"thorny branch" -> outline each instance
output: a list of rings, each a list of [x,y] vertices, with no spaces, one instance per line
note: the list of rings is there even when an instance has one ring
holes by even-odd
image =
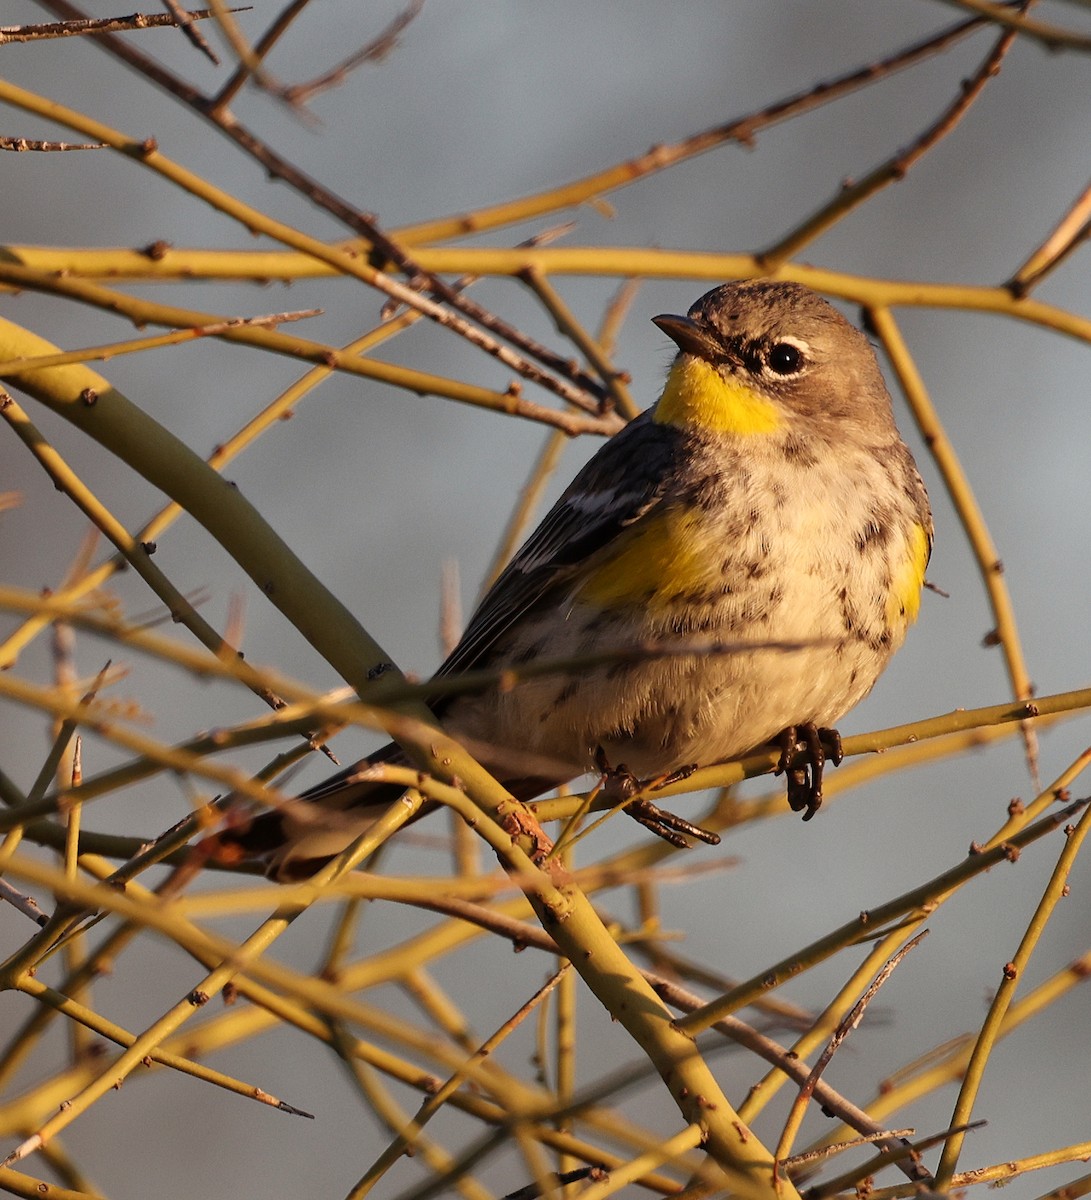
[[[210,19],[213,15],[210,9],[188,11],[178,8],[175,12],[164,14],[136,14],[119,18],[81,18],[64,20],[55,23],[0,27],[0,45],[78,36],[105,34],[154,28],[174,27],[187,22]],[[249,7],[239,8],[232,11],[249,11]]]

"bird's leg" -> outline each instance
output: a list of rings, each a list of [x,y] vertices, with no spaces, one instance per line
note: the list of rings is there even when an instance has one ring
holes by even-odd
[[[657,806],[645,797],[627,799],[647,790],[655,790],[685,779],[697,769],[696,764],[680,768],[649,780],[638,780],[624,764],[611,768],[600,746],[595,753],[595,763],[602,775],[602,789],[607,798],[615,804],[623,804],[625,812],[643,826],[678,849],[689,849],[691,844],[687,837],[711,845],[720,844],[719,836]]]
[[[836,767],[844,758],[840,733],[835,729],[819,728],[812,722],[787,727],[775,741],[782,751],[774,774],[786,775],[788,804],[793,811],[803,812],[803,821],[810,820],[821,805],[823,797],[822,790],[823,770],[828,757]],[[802,765],[794,766],[789,765],[798,752],[805,755]]]

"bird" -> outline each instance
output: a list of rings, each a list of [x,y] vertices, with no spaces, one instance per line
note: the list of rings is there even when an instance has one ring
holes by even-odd
[[[484,595],[434,679],[446,681],[469,671],[510,671],[546,660],[599,655],[594,665],[521,678],[514,686],[438,693],[428,706],[441,726],[470,750],[516,799],[530,800],[591,771],[605,775],[626,793],[767,747],[779,747],[789,806],[809,820],[821,805],[824,762],[842,756],[836,723],[869,692],[917,617],[934,528],[925,484],[895,422],[891,400],[871,342],[826,299],[797,282],[754,279],[724,283],[703,294],[685,313],[651,318],[676,350],[659,399],[600,446]],[[233,818],[202,844],[205,854],[221,864],[256,858],[279,881],[306,878],[368,828],[403,789],[367,776],[374,764],[407,762],[394,742],[300,795],[297,803]],[[639,796],[626,811],[675,846],[719,838]]]

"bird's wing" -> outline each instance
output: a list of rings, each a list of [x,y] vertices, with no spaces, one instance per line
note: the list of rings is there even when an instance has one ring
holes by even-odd
[[[485,664],[497,639],[551,592],[563,593],[588,557],[610,543],[657,505],[677,451],[679,436],[673,428],[652,424],[649,410],[607,441],[581,470],[483,598],[456,647],[437,672],[437,676],[452,676]],[[405,762],[404,755],[393,742],[300,794],[307,801],[334,799],[340,805],[352,806],[352,797],[394,799],[403,789],[356,778],[364,768],[382,762]],[[448,698],[440,696],[429,705],[441,717]]]
[[[470,620],[461,639],[436,675],[449,676],[486,665],[499,637],[543,601],[557,602],[590,557],[606,547],[658,505],[678,451],[681,435],[671,427],[652,423],[650,409],[617,433],[589,460],[486,594]]]
[[[646,412],[605,443],[576,477],[484,597],[457,646],[436,674],[448,677],[487,664],[499,637],[535,608],[559,603],[590,557],[607,547],[658,506],[676,460],[682,435],[674,428],[655,425]],[[405,762],[404,755],[394,742],[302,793],[298,798],[347,812],[357,808],[371,809],[394,801],[404,790],[401,786],[367,779],[367,769],[375,764]],[[221,843],[252,856],[273,855],[274,871],[283,872],[293,857],[275,853],[296,844],[295,836],[285,829],[285,813],[272,809],[206,840],[207,847]],[[429,705],[440,718],[449,699],[441,696]],[[306,863],[292,868],[307,872]],[[329,857],[324,848],[316,857]]]

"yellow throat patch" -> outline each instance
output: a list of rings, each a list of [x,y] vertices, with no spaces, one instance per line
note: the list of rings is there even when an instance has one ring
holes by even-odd
[[[781,417],[775,405],[740,380],[724,376],[705,361],[689,354],[682,354],[676,361],[670,372],[662,395],[655,408],[653,419],[658,423],[687,428],[739,435],[766,434],[775,431],[781,423]]]

